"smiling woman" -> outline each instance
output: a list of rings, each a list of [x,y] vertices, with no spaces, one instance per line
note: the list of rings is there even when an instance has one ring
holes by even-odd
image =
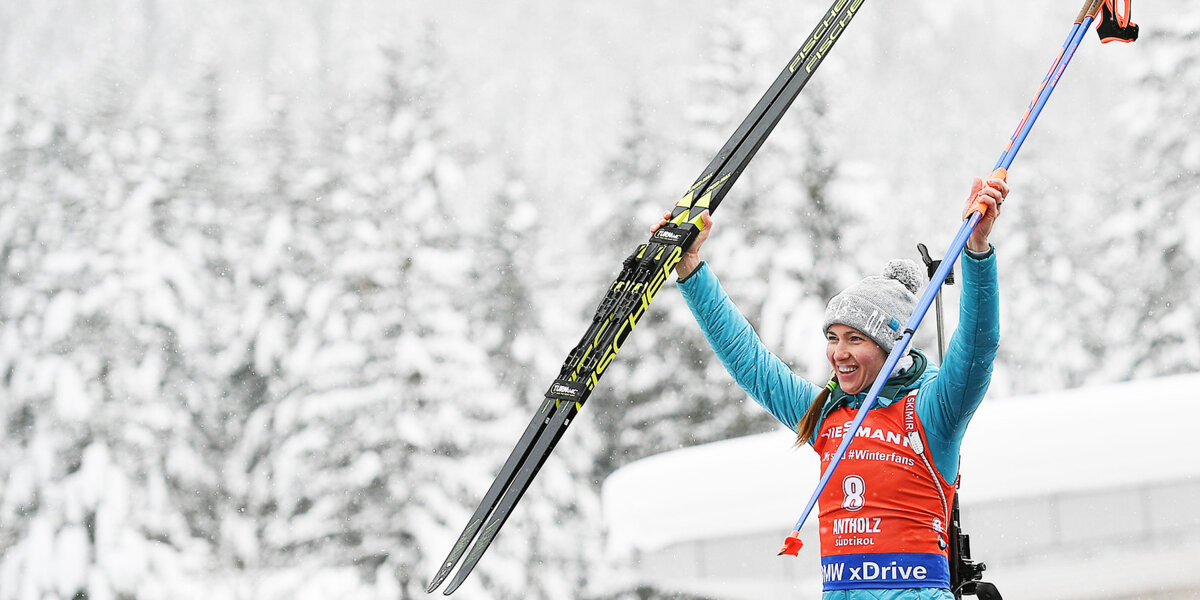
[[[834,371],[830,382],[814,400],[796,428],[798,433],[797,444],[801,445],[811,440],[820,421],[825,416],[824,408],[830,394],[840,389],[842,393],[854,395],[866,392],[877,377],[901,332],[900,327],[916,306],[918,293],[925,282],[916,263],[909,260],[895,260],[888,263],[882,276],[871,276],[841,292],[829,301],[824,322],[827,344],[827,358]],[[897,363],[896,371],[890,377],[906,372],[915,373],[913,357],[906,356]]]
[[[959,450],[967,425],[990,383],[992,363],[998,350],[999,307],[995,252],[987,239],[1009,187],[1002,179],[974,180],[967,207],[977,200],[987,208],[967,243],[963,257],[959,323],[940,368],[915,349],[908,352],[887,376],[876,402],[867,411],[856,434],[849,424],[857,420],[869,390],[879,374],[917,303],[917,294],[925,280],[913,261],[890,261],[881,276],[870,276],[840,292],[828,302],[823,327],[832,377],[824,387],[800,378],[764,345],[698,254],[712,229],[712,219],[703,213],[704,228],[677,266],[680,290],[718,357],[740,386],[764,408],[796,432],[800,443],[811,445],[820,458],[822,472],[830,470],[835,451],[847,435],[855,435],[852,448],[820,496],[819,520],[825,600],[918,598],[924,600],[952,599],[948,526],[958,473]]]

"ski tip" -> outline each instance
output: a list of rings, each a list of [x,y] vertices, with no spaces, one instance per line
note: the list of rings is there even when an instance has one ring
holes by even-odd
[[[443,592],[444,595],[449,596],[455,592],[463,583],[470,572],[469,568],[466,572],[460,570],[455,576],[447,585]]]
[[[793,531],[791,535],[786,538],[784,543],[778,554],[780,556],[786,555],[793,556],[797,556],[804,543],[799,539],[799,531]]]
[[[432,594],[438,589],[451,572],[452,563],[448,563],[442,567],[429,584],[426,589],[426,593]]]
[[[435,592],[439,588],[441,584],[444,580],[444,578],[440,577],[435,579],[426,587],[426,593],[431,594]]]

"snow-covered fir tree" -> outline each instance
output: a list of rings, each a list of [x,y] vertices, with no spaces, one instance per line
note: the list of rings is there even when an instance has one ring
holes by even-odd
[[[522,176],[505,168],[498,190],[492,192],[480,212],[488,226],[479,234],[472,263],[475,285],[470,293],[474,298],[472,316],[473,341],[485,350],[501,391],[512,399],[515,420],[529,419],[543,400],[543,395],[562,366],[561,343],[548,343],[544,302],[561,299],[568,292],[550,276],[566,265],[554,258],[560,240],[541,218],[540,202]],[[593,405],[588,405],[560,440],[543,473],[539,474],[513,516],[514,534],[523,538],[529,550],[525,560],[533,577],[543,582],[529,587],[528,597],[581,596],[589,585],[593,564],[579,546],[597,547],[600,529],[598,491],[589,478],[597,446]],[[511,449],[521,432],[520,427],[506,425],[508,431],[496,430],[507,437]],[[553,565],[568,577],[543,577],[545,565]],[[471,505],[485,492],[482,487],[467,496]]]
[[[1196,371],[1200,366],[1200,336],[1195,335],[1200,316],[1189,299],[1200,286],[1200,243],[1194,223],[1200,222],[1200,205],[1193,199],[1200,162],[1200,147],[1189,133],[1200,123],[1190,100],[1200,88],[1200,62],[1189,49],[1194,43],[1200,10],[1180,7],[1176,20],[1146,29],[1134,50],[1150,53],[1134,73],[1109,72],[1116,82],[1126,77],[1130,84],[1120,88],[1123,100],[1104,117],[1112,126],[1090,130],[1098,144],[1111,144],[1121,150],[1107,154],[1086,179],[1060,184],[1052,163],[1025,152],[1021,179],[1027,182],[1017,193],[1025,200],[1016,209],[1002,252],[1013,266],[1001,272],[1007,313],[1020,316],[1002,321],[1005,337],[997,367],[1014,391],[1026,392]],[[1163,127],[1170,120],[1180,120],[1179,126]],[[1125,46],[1103,51],[1129,51]]]
[[[497,374],[514,377],[521,364],[502,363],[502,339],[479,333],[480,308],[488,305],[476,280],[485,263],[484,221],[472,191],[465,185],[463,148],[448,135],[437,97],[441,83],[436,48],[384,48],[382,82],[371,96],[336,111],[343,126],[335,146],[317,154],[320,160],[301,172],[295,198],[269,199],[257,238],[245,240],[243,254],[256,258],[234,266],[239,293],[246,297],[241,324],[242,372],[265,374],[264,397],[248,422],[235,465],[248,476],[242,492],[258,527],[248,543],[262,568],[287,569],[276,585],[293,587],[354,572],[352,587],[367,597],[419,597],[529,416]],[[583,585],[582,563],[569,548],[538,541],[530,549],[527,534],[553,520],[567,521],[575,506],[591,506],[595,500],[577,497],[580,486],[560,466],[549,464],[503,534],[463,589],[482,598],[559,597]],[[557,576],[526,580],[526,560],[553,564]]]
[[[1200,141],[1194,133],[1200,129],[1200,113],[1196,109],[1196,98],[1200,91],[1200,59],[1195,50],[1200,39],[1200,7],[1189,4],[1172,7],[1173,19],[1143,28],[1143,38],[1137,42],[1148,55],[1132,85],[1132,99],[1118,112],[1130,126],[1126,130],[1134,141],[1127,146],[1139,149],[1133,160],[1116,162],[1109,172],[1119,174],[1119,178],[1098,178],[1096,196],[1108,196],[1106,216],[1098,230],[1094,268],[1113,294],[1107,321],[1113,325],[1106,333],[1104,372],[1115,378],[1124,379],[1193,372],[1200,368],[1200,311],[1194,298],[1200,286],[1200,203],[1195,194],[1200,185]]]
[[[1009,266],[1000,271],[1004,314],[1021,315],[1001,322],[1003,341],[997,359],[997,379],[1005,388],[995,387],[993,393],[1022,393],[1076,387],[1092,381],[1104,381],[1106,376],[1095,368],[1105,353],[1105,331],[1087,325],[1096,315],[1104,313],[1114,300],[1113,291],[1104,284],[1105,273],[1095,271],[1096,263],[1090,259],[1095,247],[1059,235],[1056,225],[1069,221],[1088,229],[1096,227],[1092,215],[1079,215],[1074,209],[1095,196],[1091,189],[1061,190],[1045,182],[1053,180],[1054,174],[1030,160],[1022,173],[1023,186],[1011,196],[1017,203],[1007,205],[1003,218],[1008,221],[1003,245],[996,250]]]
[[[2,161],[17,168],[7,172],[2,208],[5,215],[2,326],[7,459],[3,465],[6,536],[0,560],[0,598],[37,596],[42,598],[183,596],[170,591],[210,565],[206,535],[177,503],[176,474],[197,471],[179,442],[190,425],[184,406],[195,410],[214,390],[192,357],[203,354],[206,337],[198,315],[211,292],[186,236],[172,236],[171,216],[161,211],[174,174],[164,158],[162,130],[104,104],[83,123],[25,111],[17,104],[4,127],[11,134]]]
[[[853,223],[856,213],[845,189],[838,186],[840,177],[838,147],[830,141],[838,137],[828,113],[829,102],[821,81],[811,81],[774,132],[757,168],[771,183],[768,206],[763,206],[756,220],[761,230],[762,249],[753,251],[753,255],[765,254],[756,271],[765,284],[758,306],[758,332],[766,344],[787,361],[799,375],[815,380],[824,376],[826,364],[820,329],[827,301],[848,284],[868,274],[877,274],[881,265],[872,265],[865,274],[856,266],[865,260],[855,252],[871,255],[871,246],[851,244],[850,240],[863,239]]]
[[[544,332],[533,298],[533,289],[537,284],[537,274],[533,260],[539,241],[539,214],[536,203],[523,179],[511,173],[502,181],[500,188],[482,211],[489,226],[481,234],[479,255],[472,265],[475,272],[476,286],[471,292],[476,295],[473,338],[487,351],[501,386],[510,389],[514,397],[524,402],[546,391],[538,388],[542,382],[536,379],[539,360],[548,360],[549,356],[540,342]]]

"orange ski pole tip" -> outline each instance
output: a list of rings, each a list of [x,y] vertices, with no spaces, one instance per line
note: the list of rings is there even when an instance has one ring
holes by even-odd
[[[784,543],[778,554],[780,556],[784,555],[797,556],[804,543],[799,539],[799,531],[794,531],[791,535],[786,538]]]

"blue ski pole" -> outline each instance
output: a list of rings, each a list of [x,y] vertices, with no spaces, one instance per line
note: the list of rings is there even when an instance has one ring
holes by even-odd
[[[801,529],[815,506],[818,499],[860,428],[868,412],[875,403],[888,377],[910,346],[912,338],[962,251],[969,237],[988,208],[977,195],[975,201],[929,284],[924,291],[904,328],[902,337],[897,341],[872,385],[867,396],[809,500],[791,535],[786,539],[779,554],[797,556],[803,544],[799,537]],[[1131,41],[1137,37],[1137,25],[1129,22],[1128,2],[1123,20],[1115,16],[1115,10],[1110,6],[1114,0],[1087,0],[1036,95],[994,168],[991,178],[1007,179],[1007,172],[1084,36],[1099,12],[1104,9],[1105,24],[1111,28],[1108,18],[1118,20],[1122,35],[1105,37],[1102,33],[1102,41]]]

